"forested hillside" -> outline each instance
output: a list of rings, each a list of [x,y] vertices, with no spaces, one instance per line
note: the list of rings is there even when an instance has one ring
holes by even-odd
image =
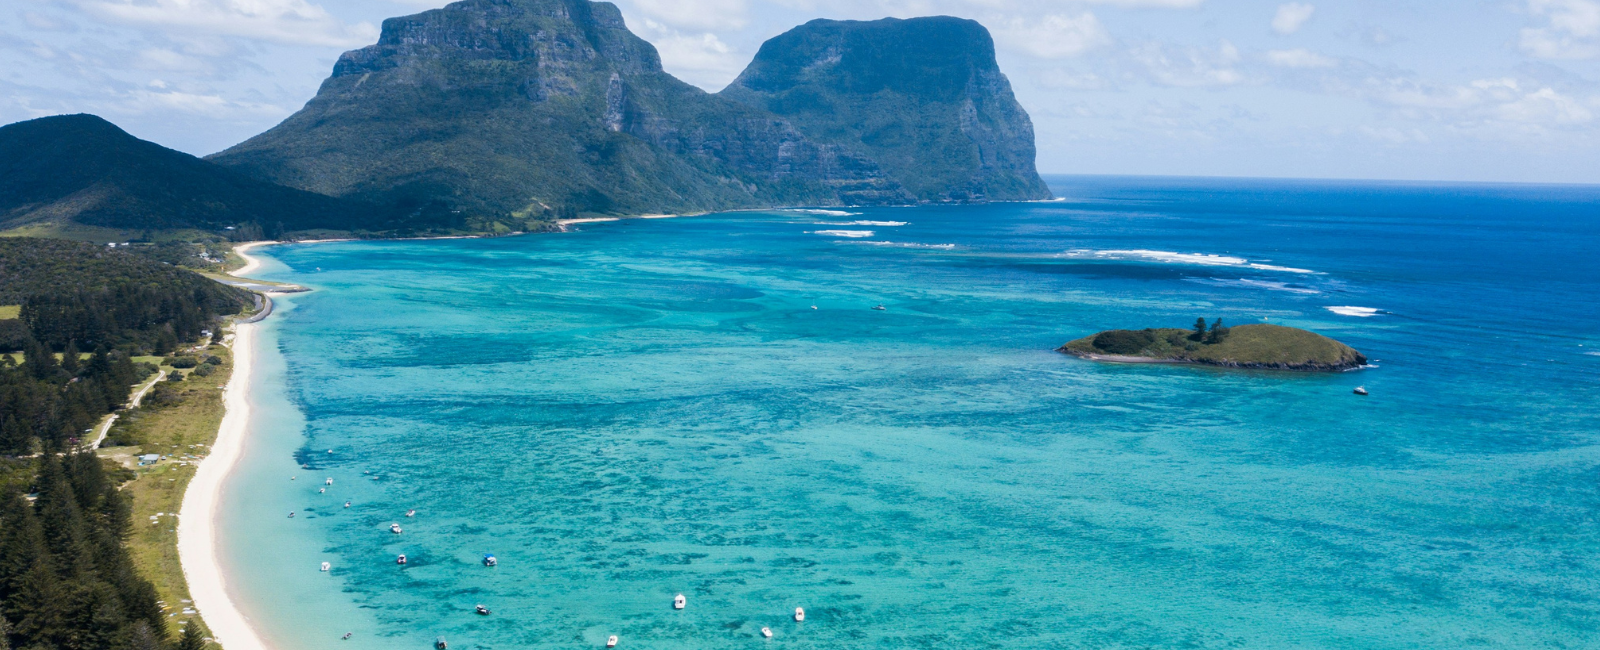
[[[130,502],[116,487],[128,477],[110,471],[89,445],[95,427],[108,413],[125,405],[134,384],[149,375],[153,367],[133,361],[136,355],[169,352],[220,328],[220,318],[250,304],[249,294],[148,258],[84,243],[31,239],[2,239],[0,251],[0,325],[5,325],[21,355],[0,354],[0,648],[39,650],[197,650],[201,647],[198,626],[190,625],[182,638],[171,641],[165,615],[151,583],[138,575],[123,542],[131,532]]]
[[[20,305],[19,321],[0,328],[0,352],[21,349],[28,335],[58,352],[73,344],[86,351],[102,346],[140,353],[167,354],[181,341],[194,340],[216,323],[219,316],[236,313],[252,303],[247,292],[219,284],[200,275],[147,258],[85,243],[43,239],[0,238],[0,305]]]
[[[189,228],[219,231],[227,227],[251,226],[268,234],[307,228],[352,228],[358,223],[375,228],[382,219],[368,206],[255,180],[187,154],[136,138],[97,116],[70,115],[41,118],[0,127],[0,230],[41,222],[71,222],[86,225],[131,230]]]

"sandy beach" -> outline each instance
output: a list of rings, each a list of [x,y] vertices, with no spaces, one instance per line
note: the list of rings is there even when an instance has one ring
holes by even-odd
[[[249,389],[257,324],[252,323],[237,324],[232,343],[234,369],[224,394],[225,414],[210,453],[200,464],[184,495],[177,534],[179,555],[194,606],[217,641],[229,650],[264,650],[268,648],[248,619],[237,607],[228,593],[226,577],[218,558],[216,516],[223,483],[241,457],[250,417]],[[235,247],[235,251],[247,260],[246,266],[232,273],[238,276],[259,267],[259,261],[246,254],[249,249],[269,242],[256,242]]]

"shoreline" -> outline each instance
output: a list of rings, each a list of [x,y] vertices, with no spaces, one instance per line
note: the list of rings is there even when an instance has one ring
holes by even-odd
[[[259,633],[228,594],[226,574],[218,556],[217,514],[223,485],[240,461],[249,427],[250,409],[249,392],[257,324],[254,320],[237,322],[232,340],[233,372],[226,386],[223,398],[225,412],[209,454],[200,463],[183,496],[177,532],[178,554],[193,606],[212,634],[214,641],[228,650],[269,650]],[[252,242],[235,247],[235,253],[246,259],[247,265],[229,273],[236,276],[259,268],[261,261],[247,254],[251,248],[277,242]],[[262,295],[270,306],[270,297]]]

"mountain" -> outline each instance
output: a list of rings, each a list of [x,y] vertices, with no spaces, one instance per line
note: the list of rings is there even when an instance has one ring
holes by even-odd
[[[828,87],[825,75],[797,77],[787,86],[747,72],[754,84],[723,94],[708,94],[665,73],[655,48],[628,31],[616,6],[582,0],[463,0],[439,9],[385,21],[378,44],[343,54],[315,97],[302,110],[261,135],[211,157],[211,161],[264,180],[324,194],[389,205],[414,213],[446,211],[513,222],[582,212],[633,214],[787,205],[882,204],[1048,196],[1032,167],[1032,129],[993,62],[992,42],[978,24],[941,18],[895,21],[905,27],[856,29],[841,22],[835,30],[857,34],[839,54],[852,67],[859,53],[876,51],[860,44],[882,34],[911,39],[931,19],[938,34],[962,32],[957,48],[985,50],[951,58],[925,46],[904,57],[896,73],[907,75],[886,93],[863,86]],[[839,116],[847,122],[872,113],[871,126],[829,123],[819,111],[778,112],[813,83],[854,112]],[[775,70],[786,55],[770,43],[763,64]],[[916,158],[958,156],[919,168]],[[1003,179],[1006,171],[1026,168],[1026,179]],[[908,134],[895,138],[889,134],[897,120]],[[964,133],[979,145],[955,142]],[[1003,93],[1004,98],[978,97],[984,92]]]
[[[285,229],[341,228],[372,216],[363,206],[354,206],[345,201],[260,181],[195,157],[136,138],[107,121],[89,114],[41,118],[0,127],[0,230],[40,222],[65,222],[124,229],[194,228],[219,230],[227,226],[253,223],[270,230],[281,223]]]
[[[1035,147],[1031,122],[996,63],[994,45],[985,27],[974,21],[949,17],[932,17],[907,20],[849,21],[814,20],[765,42],[748,68],[721,94],[782,116],[812,140],[858,149],[919,201],[954,201],[1040,199],[1051,196],[1035,169]]]

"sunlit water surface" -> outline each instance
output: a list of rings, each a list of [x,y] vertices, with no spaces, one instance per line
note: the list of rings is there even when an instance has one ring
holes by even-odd
[[[1600,648],[1600,447],[1600,191],[1594,188],[1402,185],[1165,179],[1054,178],[1060,202],[828,212],[773,211],[579,225],[574,232],[493,239],[319,244],[271,248],[263,277],[316,288],[284,299],[263,332],[254,439],[225,496],[225,560],[241,603],[280,648],[427,648],[441,635],[455,648],[586,648],[618,634],[623,648]],[[1107,327],[1188,326],[1198,317],[1307,327],[1358,347],[1379,367],[1340,375],[1227,371],[1195,367],[1099,365],[1052,352],[1061,343]]]

